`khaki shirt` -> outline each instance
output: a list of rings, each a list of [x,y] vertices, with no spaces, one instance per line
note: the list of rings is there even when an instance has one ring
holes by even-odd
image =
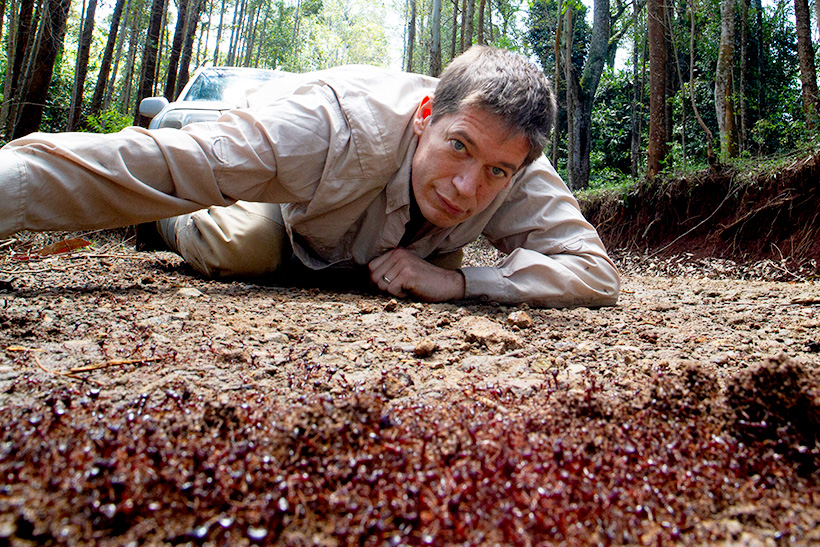
[[[365,264],[399,244],[410,216],[410,168],[418,139],[412,129],[412,118],[421,99],[434,91],[437,79],[358,65],[280,79],[249,97],[249,108],[234,111],[214,122],[191,124],[180,130],[129,128],[112,135],[79,133],[31,134],[0,149],[0,236],[22,230],[72,230],[116,227],[170,217],[214,205],[228,205],[237,200],[279,203],[297,257],[311,268]],[[508,303],[527,302],[541,306],[608,305],[617,302],[619,277],[594,228],[582,217],[576,201],[544,156],[515,177],[485,211],[452,228],[438,228],[424,233],[407,248],[422,258],[459,249],[483,234],[507,256],[497,267],[464,267],[467,295]]]

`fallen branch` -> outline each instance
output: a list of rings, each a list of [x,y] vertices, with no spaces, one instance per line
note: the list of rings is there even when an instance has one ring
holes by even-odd
[[[161,357],[153,357],[149,358],[132,359],[112,360],[92,365],[86,365],[69,369],[68,373],[72,373],[87,372],[120,365],[138,364],[161,360]]]
[[[113,366],[146,363],[156,361],[160,361],[162,357],[151,357],[131,359],[115,359],[96,364],[73,367],[64,372],[46,368],[39,359],[37,355],[32,355],[38,367],[45,372],[56,375],[73,377],[73,375],[83,372],[88,372]],[[5,351],[16,352],[22,352],[27,354],[33,352],[41,352],[45,350],[34,348],[29,348],[21,346],[8,346]]]

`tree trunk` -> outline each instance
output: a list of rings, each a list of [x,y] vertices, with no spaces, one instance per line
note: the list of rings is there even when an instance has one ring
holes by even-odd
[[[417,4],[416,0],[409,0],[410,14],[407,30],[406,55],[405,70],[408,72],[413,72],[413,61],[415,42],[416,26],[417,8]]]
[[[150,96],[154,87],[154,80],[157,63],[158,45],[162,27],[163,13],[165,5],[165,0],[153,0],[151,10],[151,14],[145,43],[139,87],[136,99],[135,125],[147,127],[149,120],[139,114],[139,104],[142,99]]]
[[[568,112],[572,109],[571,124],[573,151],[567,165],[568,180],[572,189],[582,189],[588,186],[590,174],[591,130],[591,115],[595,96],[610,50],[615,44],[611,42],[611,20],[609,0],[595,0],[593,6],[593,25],[589,48],[581,79],[574,77],[566,80],[567,89],[572,89],[572,102],[568,101]],[[572,27],[567,26],[568,36]]]
[[[174,101],[176,96],[177,86],[176,87],[177,74],[182,47],[185,36],[186,24],[188,20],[187,16],[190,0],[179,0],[177,12],[177,17],[173,39],[168,62],[164,94],[165,98],[169,101]]]
[[[126,65],[123,77],[123,83],[121,93],[121,112],[127,112],[130,104],[135,73],[136,55],[139,41],[138,39],[140,30],[138,18],[134,17],[130,31],[128,52],[127,54]],[[113,77],[111,83],[112,89],[114,84]]]
[[[475,1],[473,0],[464,0],[464,12],[462,16],[462,26],[460,50],[462,52],[466,51],[472,46],[473,26],[473,21]]]
[[[575,172],[572,166],[575,160],[574,155],[576,151],[576,136],[574,130],[576,126],[573,120],[575,112],[575,104],[577,100],[573,92],[578,87],[572,83],[577,77],[574,71],[574,66],[572,62],[573,24],[573,10],[571,6],[567,6],[565,18],[565,56],[564,60],[565,76],[564,74],[566,97],[565,104],[565,108],[567,119],[567,166],[566,173],[567,179],[566,184],[573,189]]]
[[[694,88],[695,84],[694,68],[695,64],[695,18],[693,5],[693,1],[689,0],[690,26],[689,65],[689,93],[693,112],[699,124],[704,131],[707,141],[707,160],[710,167],[714,166],[716,162],[713,143],[714,139],[712,132],[705,123],[700,115],[695,98]]]
[[[177,77],[176,94],[178,96],[189,80],[190,62],[192,57],[193,45],[202,8],[204,7],[202,0],[192,0],[188,10],[188,21],[186,24],[186,35],[180,59],[179,70]]]
[[[227,61],[228,66],[235,66],[238,64],[237,53],[240,41],[245,18],[245,11],[247,0],[239,0],[235,7],[233,28],[232,29]]]
[[[118,41],[119,32],[119,28],[125,3],[125,0],[117,0],[112,16],[111,23],[108,34],[106,45],[101,62],[94,93],[91,100],[89,115],[95,116],[100,114],[107,82],[111,68],[114,51]]]
[[[451,39],[450,58],[451,60],[455,58],[457,54],[457,48],[458,24],[459,4],[458,0],[453,0],[453,11],[451,33]]]
[[[100,111],[108,110],[113,94],[113,89],[116,82],[120,63],[122,56],[122,52],[128,27],[128,21],[131,16],[131,0],[127,0],[117,38],[116,52],[114,56],[113,65],[111,69],[102,99]],[[127,107],[120,110],[127,111]]]
[[[555,91],[556,99],[558,99],[558,92],[560,80],[561,65],[560,58],[560,46],[562,33],[561,14],[563,8],[563,4],[562,0],[558,0],[557,18],[556,25],[556,33],[554,43],[554,79],[553,84]],[[552,153],[551,157],[553,166],[557,166],[559,143],[557,123],[553,131]]]
[[[34,4],[34,0],[22,0],[16,17],[17,21],[12,40],[9,41],[7,51],[13,53],[7,58],[6,69],[6,81],[4,85],[4,98],[2,108],[0,112],[0,117],[4,122],[5,129],[4,134],[8,135],[12,132],[16,116],[20,93],[18,93],[19,83],[24,61],[32,33],[32,16]],[[11,71],[7,70],[11,64]]]
[[[32,74],[27,86],[24,98],[13,133],[12,138],[20,138],[39,129],[56,59],[64,38],[67,18],[70,7],[70,0],[49,0],[47,13],[43,15],[43,30],[34,61]]]
[[[649,139],[647,155],[647,176],[652,179],[659,174],[667,157],[669,136],[667,132],[666,108],[667,96],[667,73],[666,68],[667,58],[666,33],[664,23],[664,11],[662,0],[647,0],[647,23],[648,45],[650,64],[650,106]]]
[[[441,51],[441,16],[442,0],[433,0],[431,20],[431,40],[430,63],[430,75],[436,77],[441,73],[442,66]]]
[[[256,5],[254,10],[248,18],[248,23],[246,27],[245,38],[245,45],[242,66],[249,67],[255,42],[257,31],[258,16],[261,9],[261,3]]]
[[[16,31],[18,18],[19,18],[18,5],[16,0],[12,0],[10,12],[10,18],[6,40],[6,67],[3,85],[3,97],[2,106],[0,106],[0,127],[5,127],[9,109],[9,105],[11,98],[11,81],[12,71],[8,70],[9,62],[13,62],[13,56],[17,39]]]
[[[162,63],[161,61],[164,57],[164,52],[166,47],[168,35],[167,27],[168,7],[169,0],[164,0],[164,4],[162,10],[159,39],[157,47],[157,61],[155,64],[155,68],[154,83],[149,93],[150,96],[155,96],[159,93],[158,89],[161,78]]]
[[[484,27],[485,23],[484,18],[486,6],[486,0],[480,0],[479,5],[478,15],[477,30],[477,42],[480,46],[485,44]]]
[[[94,19],[96,10],[97,0],[89,0],[89,2],[78,45],[74,84],[67,126],[67,131],[73,131],[77,128],[81,116],[85,82],[88,70],[88,64],[91,44],[95,22]]]
[[[222,0],[222,8],[220,12],[220,16],[215,43],[215,46],[213,59],[213,63],[215,66],[219,66],[219,60],[220,42],[222,38],[223,23],[226,5],[226,0]]]
[[[794,0],[794,4],[796,23],[797,44],[802,92],[802,101],[806,127],[813,130],[817,124],[818,118],[818,93],[817,79],[814,62],[814,51],[811,40],[810,28],[811,22],[807,0]]]
[[[733,92],[734,88],[733,68],[734,60],[735,26],[734,0],[721,0],[721,34],[716,72],[715,87],[715,102],[719,134],[721,154],[721,161],[736,157],[738,153],[737,144],[737,132],[735,123],[734,102]]]
[[[257,43],[255,58],[253,64],[253,68],[259,68],[262,46],[264,42],[264,37],[268,35],[267,31],[267,27],[270,16],[270,11],[271,3],[265,3],[265,16],[262,24],[262,28],[260,32],[260,38]]]
[[[638,24],[640,9],[638,3],[634,1],[633,6],[633,27],[635,35],[632,54],[633,70],[633,92],[631,106],[631,138],[630,147],[631,175],[633,180],[637,180],[638,176],[639,158],[641,139],[641,111],[640,107],[641,91],[643,88],[643,83],[642,72],[639,68],[639,60],[644,49],[644,38],[639,39]]]
[[[739,121],[738,144],[739,151],[741,152],[747,149],[748,127],[748,108],[747,93],[748,71],[748,32],[749,0],[740,0],[741,4],[741,14],[740,19],[741,23],[740,50],[740,64],[738,88],[739,110],[740,108]]]

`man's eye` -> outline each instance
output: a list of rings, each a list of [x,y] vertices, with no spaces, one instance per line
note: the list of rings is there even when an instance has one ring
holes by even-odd
[[[493,176],[503,178],[507,176],[507,172],[504,170],[498,167],[492,167],[491,173],[492,171]]]
[[[460,141],[454,138],[451,142],[454,150],[458,151],[462,151],[466,148],[464,144]]]

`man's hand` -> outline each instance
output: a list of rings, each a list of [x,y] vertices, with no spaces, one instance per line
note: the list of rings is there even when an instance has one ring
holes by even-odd
[[[398,297],[412,296],[421,300],[432,302],[454,300],[463,298],[465,294],[465,280],[463,274],[457,270],[449,270],[432,265],[403,248],[397,248],[371,261],[369,267],[371,280],[382,290]]]

